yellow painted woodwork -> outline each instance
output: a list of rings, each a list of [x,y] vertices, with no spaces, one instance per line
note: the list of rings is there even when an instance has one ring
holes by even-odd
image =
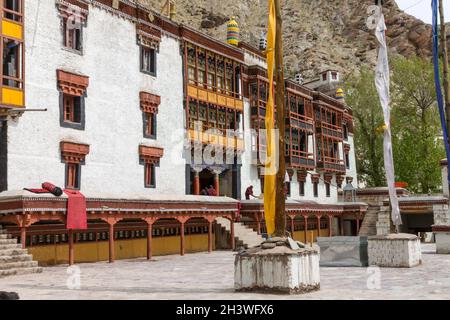
[[[303,243],[310,243],[311,241],[311,233],[313,236],[313,242],[315,242],[317,241],[317,237],[318,231],[316,230],[308,230],[307,234],[307,238],[305,242],[305,232],[303,231],[295,231],[294,234],[294,239]],[[329,233],[328,229],[321,229],[320,234],[323,237],[328,237]]]
[[[235,103],[235,105],[236,109],[243,112],[243,101],[241,100],[237,100],[236,98]]]
[[[208,99],[208,92],[205,90],[198,89],[198,99],[205,101],[209,100]]]
[[[221,105],[226,106],[226,97],[222,95],[218,95],[217,100],[218,104]]]
[[[216,104],[217,102],[217,94],[210,92],[208,92],[208,102]]]
[[[197,88],[193,86],[188,86],[188,95],[191,97],[196,98],[198,97],[197,92]]]
[[[10,37],[22,40],[22,26],[19,24],[10,21],[4,20],[2,22],[2,32],[3,36]]]
[[[81,263],[103,261],[108,261],[109,257],[109,245],[108,241],[103,241],[99,242],[75,243],[74,248],[75,263]],[[38,261],[42,266],[68,263],[68,244],[58,244],[54,245],[37,246],[28,249],[34,260]],[[115,256],[117,260],[124,259],[131,259],[135,258],[146,257],[147,253],[147,238],[141,238],[143,239],[115,240]],[[172,236],[170,237],[158,237],[152,239],[152,255],[156,256],[160,255],[179,254],[180,250],[180,236]],[[185,235],[185,253],[208,251],[208,235]],[[215,245],[213,240],[213,250]]]
[[[227,100],[227,106],[231,108],[234,108],[234,99],[232,98],[227,97],[226,102]]]
[[[9,105],[19,106],[24,106],[24,95],[22,90],[14,89],[3,87],[2,90],[2,104]]]

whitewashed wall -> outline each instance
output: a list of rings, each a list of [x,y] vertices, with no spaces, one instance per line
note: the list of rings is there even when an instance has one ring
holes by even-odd
[[[349,161],[350,159],[350,169],[346,169],[346,176],[349,177],[353,177],[353,186],[356,187],[358,186],[358,180],[356,166],[355,147],[353,134],[349,134],[348,139],[348,140],[344,142],[350,145]],[[345,184],[345,181],[342,183]]]
[[[87,26],[83,31],[84,56],[63,49],[59,17],[54,1],[25,1],[26,49],[26,108],[47,108],[48,112],[26,112],[15,125],[9,126],[9,164],[8,177],[9,189],[20,189],[24,187],[38,187],[42,181],[51,181],[60,186],[64,186],[65,166],[61,161],[59,142],[65,140],[89,144],[91,148],[86,158],[86,165],[82,166],[81,190],[86,193],[97,191],[125,195],[129,193],[160,194],[185,194],[185,166],[182,158],[183,98],[182,65],[178,41],[164,36],[161,43],[157,61],[157,78],[139,72],[139,48],[136,42],[135,24],[91,5]],[[56,76],[57,68],[89,76],[90,83],[87,90],[86,107],[86,125],[84,131],[60,127],[59,93]],[[139,103],[139,91],[147,91],[161,96],[158,118],[157,140],[143,139],[142,114]],[[156,189],[144,189],[144,167],[139,164],[138,147],[140,143],[164,148],[165,155],[156,171]],[[174,128],[180,128],[179,135],[173,137]]]

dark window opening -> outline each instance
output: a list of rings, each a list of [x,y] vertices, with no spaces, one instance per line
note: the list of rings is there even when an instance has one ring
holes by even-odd
[[[305,182],[301,181],[299,183],[299,192],[300,196],[304,196],[305,194]]]
[[[8,19],[13,20],[17,22],[21,22],[22,20],[22,14],[21,16],[22,11],[21,4],[21,0],[4,0],[4,17]]]
[[[286,191],[286,195],[289,197],[291,197],[291,182],[286,182],[285,185]]]
[[[72,21],[73,19],[69,20],[64,18],[63,23],[63,45],[67,48],[78,51],[82,52],[82,26]]]
[[[314,197],[318,197],[318,182],[314,182],[313,185],[313,187]]]
[[[156,127],[157,129],[156,122],[156,114],[150,113],[145,113],[143,114],[144,118],[144,137],[149,138],[156,138]]]
[[[264,177],[260,177],[260,183],[261,193],[264,193]]]
[[[336,72],[332,72],[332,78],[333,80],[337,80],[337,73]]]
[[[344,139],[347,140],[348,138],[348,126],[346,125],[344,125],[343,128]]]
[[[64,94],[63,98],[64,110],[64,121],[74,123],[81,124],[82,119],[81,116],[82,112],[81,107],[82,106],[81,101],[81,97],[77,96],[72,96]]]
[[[331,196],[330,189],[330,183],[326,182],[325,184],[326,190],[326,197],[330,197]]]
[[[146,163],[145,166],[144,175],[145,173],[145,188],[154,188],[156,187],[155,178],[155,166],[154,164]]]
[[[149,74],[153,76],[156,76],[156,50],[152,48],[141,46],[141,62],[140,64],[141,72]]]
[[[347,153],[345,154],[345,158],[346,168],[349,169],[350,169],[350,163],[349,154]]]
[[[322,73],[322,77],[323,81],[326,81],[327,79],[327,73],[324,73],[323,75]]]
[[[81,167],[80,164],[74,163],[67,163],[66,166],[66,189],[70,189],[79,190],[80,188],[81,171]]]
[[[307,149],[307,136],[305,132],[301,131],[300,134],[300,151],[305,152],[309,151]]]
[[[22,44],[17,41],[5,38],[3,40],[3,85],[18,88],[22,88]]]

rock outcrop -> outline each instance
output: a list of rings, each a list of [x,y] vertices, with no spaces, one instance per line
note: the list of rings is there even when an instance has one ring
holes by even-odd
[[[359,70],[361,66],[374,66],[376,62],[376,50],[377,46],[374,31],[369,29],[366,24],[367,19],[371,14],[366,12],[374,0],[282,0],[284,24],[284,39],[285,61],[288,75],[292,76],[300,70],[305,78],[310,78],[325,69],[332,68],[346,74]],[[176,20],[202,31],[218,39],[226,40],[226,23],[229,17],[235,16],[240,25],[242,39],[256,46],[267,25],[267,0],[244,0],[240,1],[222,0],[176,0],[177,11]],[[431,26],[401,11],[394,0],[387,0],[384,9],[387,26],[387,40],[392,53],[406,56],[417,55],[427,58],[431,56]],[[165,0],[138,0],[158,12]]]

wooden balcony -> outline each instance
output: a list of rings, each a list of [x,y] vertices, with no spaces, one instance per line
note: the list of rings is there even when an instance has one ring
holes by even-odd
[[[286,161],[288,165],[289,166],[293,168],[311,170],[315,168],[315,163],[314,154],[305,152],[304,151],[294,150],[291,149],[289,153],[290,155],[286,157]]]
[[[290,117],[286,119],[285,125],[301,129],[308,132],[313,133],[314,131],[314,121],[313,119],[299,114],[295,114],[291,113]]]
[[[323,159],[319,159],[317,162],[317,168],[323,171],[330,172],[340,173],[344,173],[345,175],[346,169],[345,164],[343,160],[329,157],[324,157]]]
[[[236,93],[227,92],[223,89],[223,93],[219,93],[221,89],[212,88],[206,85],[202,84],[198,86],[192,85],[188,85],[188,96],[195,99],[209,103],[226,107],[242,112],[244,108],[242,96]]]
[[[316,133],[319,134],[335,139],[339,140],[343,140],[343,132],[342,127],[323,122],[316,122]]]
[[[197,142],[201,143],[205,145],[219,145],[226,149],[232,149],[238,151],[244,151],[244,139],[237,137],[227,137],[222,133],[213,133],[201,132],[190,128],[189,133],[189,139],[193,142]]]

